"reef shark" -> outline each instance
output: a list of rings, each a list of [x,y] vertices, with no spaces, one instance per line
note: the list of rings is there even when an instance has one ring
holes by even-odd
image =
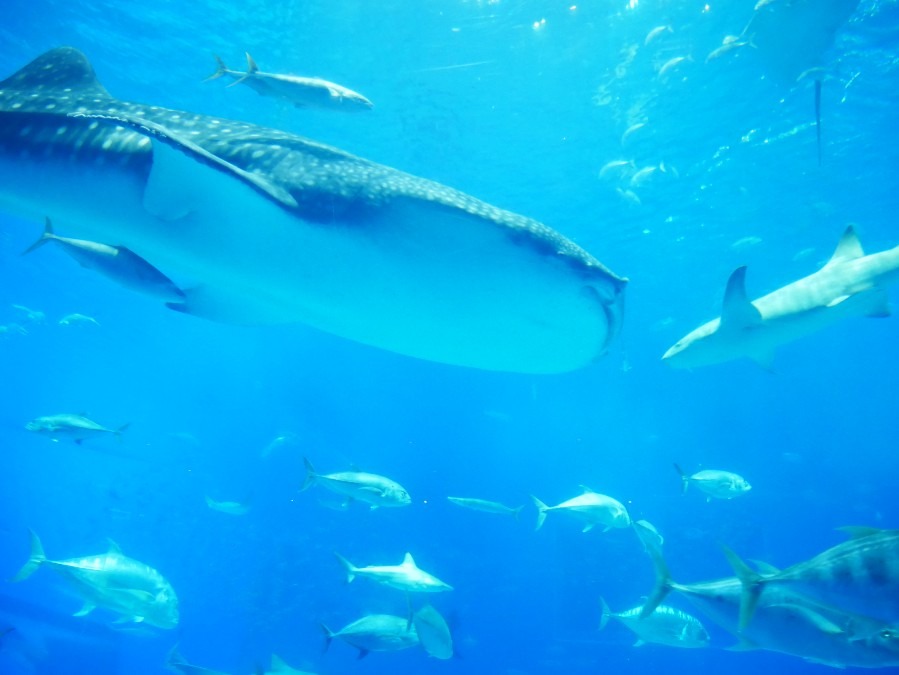
[[[304,323],[342,337],[421,359],[491,370],[528,373],[558,373],[584,367],[605,352],[621,326],[625,282],[580,247],[540,222],[498,208],[451,188],[389,168],[285,132],[236,121],[116,100],[100,84],[84,54],[63,46],[45,53],[0,84],[0,209],[37,222],[47,217],[72,236],[125,247],[177,281],[186,297],[169,307],[214,321],[243,324]]]
[[[884,317],[890,314],[886,285],[899,278],[899,247],[866,256],[854,229],[850,225],[845,231],[832,257],[820,270],[753,301],[748,300],[745,289],[746,266],[734,270],[727,283],[721,317],[708,322],[683,337],[662,356],[665,362],[675,367],[689,368],[720,363],[743,357],[751,358],[770,370],[776,348],[850,317],[863,316]]]

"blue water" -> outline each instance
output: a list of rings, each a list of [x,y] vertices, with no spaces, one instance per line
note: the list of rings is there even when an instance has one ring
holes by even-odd
[[[817,164],[812,80],[796,84],[787,57],[747,47],[706,63],[706,55],[747,24],[755,2],[641,0],[630,2],[460,1],[142,2],[8,2],[0,29],[0,73],[4,78],[52,46],[72,45],[86,52],[106,88],[118,98],[240,119],[291,131],[453,187],[553,226],[630,280],[624,331],[602,362],[571,374],[541,377],[484,372],[413,360],[296,326],[255,329],[212,324],[171,312],[80,267],[54,246],[19,258],[41,226],[0,214],[0,324],[23,326],[0,336],[0,578],[10,578],[28,557],[28,527],[37,532],[53,560],[100,553],[111,537],[127,554],[160,570],[179,593],[182,620],[176,630],[141,634],[114,630],[105,612],[72,619],[80,603],[49,569],[0,588],[0,626],[16,626],[0,643],[0,673],[160,674],[175,642],[191,662],[220,671],[249,674],[275,651],[294,667],[319,673],[480,673],[493,675],[671,672],[821,672],[825,667],[771,652],[725,652],[736,640],[707,621],[714,649],[633,648],[634,637],[617,623],[598,633],[600,595],[617,611],[637,605],[653,586],[652,566],[629,530],[582,534],[576,522],[553,513],[537,533],[529,493],[553,504],[578,494],[581,483],[616,497],[663,532],[666,557],[676,580],[694,581],[731,575],[719,544],[784,567],[841,542],[840,525],[896,526],[897,319],[855,319],[780,349],[772,373],[742,360],[689,372],[669,369],[659,357],[677,339],[719,312],[724,282],[736,266],[748,264],[748,292],[753,298],[812,272],[829,258],[846,223],[855,222],[867,252],[898,245],[896,90],[899,65],[899,3],[863,0],[819,54],[827,73],[822,89],[823,163]],[[359,564],[395,564],[410,550],[420,566],[456,587],[432,601],[453,627],[458,658],[439,662],[418,649],[357,659],[354,649],[338,641],[323,655],[320,622],[336,629],[369,612],[406,614],[402,594],[358,580],[347,586],[334,550]],[[373,112],[351,116],[295,110],[243,88],[201,81],[214,71],[213,53],[238,70],[248,50],[264,70],[326,77],[362,92],[376,104]],[[394,478],[411,492],[413,505],[403,509],[326,508],[332,496],[319,486],[301,493],[304,455],[324,472],[357,467]],[[80,411],[109,426],[131,423],[122,442],[55,443],[23,429],[35,416]],[[707,503],[696,491],[682,495],[672,461],[688,469],[721,468],[744,475],[754,488],[738,500]],[[623,198],[626,181],[599,178],[600,168],[616,158],[667,168]],[[461,509],[445,501],[448,495],[480,497],[525,506],[521,521]],[[207,509],[203,496],[252,502],[247,516],[234,517]],[[800,51],[820,14],[780,30]],[[94,317],[100,326],[60,326],[57,319],[75,311]],[[661,24],[675,29],[645,46],[646,33]],[[660,79],[659,67],[676,56],[691,56]],[[44,312],[44,321],[30,321],[14,304]],[[623,132],[645,122],[621,145]]]

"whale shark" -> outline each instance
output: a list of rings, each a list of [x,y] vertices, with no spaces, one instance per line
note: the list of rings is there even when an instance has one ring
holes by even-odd
[[[663,361],[674,367],[690,368],[725,362],[744,357],[752,359],[767,369],[771,369],[776,348],[849,318],[860,316],[883,317],[890,315],[887,285],[899,278],[899,247],[866,256],[854,228],[851,224],[844,232],[833,256],[820,270],[750,302],[745,291],[746,266],[738,267],[727,282],[721,316],[704,324],[683,337],[663,355]]]
[[[186,297],[168,307],[217,322],[248,325],[302,323],[347,339],[420,359],[487,370],[538,374],[566,372],[587,366],[608,350],[622,323],[625,281],[565,236],[537,221],[493,206],[459,191],[286,132],[233,120],[119,100],[107,93],[84,54],[69,46],[46,52],[0,83],[0,211],[41,223],[46,216],[70,236],[126,248],[177,283]]]

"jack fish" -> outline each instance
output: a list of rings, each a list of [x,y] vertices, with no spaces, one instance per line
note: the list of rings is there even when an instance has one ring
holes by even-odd
[[[81,444],[85,440],[108,434],[111,434],[119,438],[129,425],[127,423],[115,429],[108,429],[81,415],[66,413],[39,417],[29,422],[25,425],[26,430],[51,437],[54,441],[62,438],[69,439],[77,444]]]
[[[304,457],[304,463],[307,474],[301,490],[305,490],[314,485],[319,484],[336,493],[344,496],[348,500],[358,500],[370,504],[370,508],[407,506],[411,504],[411,498],[406,490],[398,483],[388,478],[375,474],[355,471],[339,472],[328,474],[318,474],[309,460]]]
[[[625,282],[577,245],[540,222],[505,211],[448,187],[389,168],[289,133],[236,121],[117,100],[100,84],[84,54],[64,46],[45,53],[0,84],[0,209],[30,220],[49,216],[61,230],[88,241],[114,241],[173,277],[197,282],[172,309],[220,322],[248,325],[302,323],[352,340],[420,359],[489,370],[528,373],[558,373],[585,367],[606,352],[621,326]]]
[[[48,560],[39,539],[35,533],[31,531],[31,557],[11,581],[17,582],[28,578],[42,565],[50,566],[70,583],[84,599],[84,606],[74,616],[84,616],[99,606],[120,615],[120,621],[141,622],[164,629],[174,628],[178,623],[179,617],[177,596],[169,583],[159,572],[143,563],[124,556],[118,546],[110,540],[110,549],[104,554],[58,561]]]
[[[353,622],[336,632],[329,630],[326,626],[322,625],[325,635],[325,650],[329,646],[333,638],[338,637],[359,650],[358,658],[362,658],[372,651],[397,651],[409,648],[419,644],[419,639],[413,623],[407,618],[391,615],[375,614],[366,616]]]

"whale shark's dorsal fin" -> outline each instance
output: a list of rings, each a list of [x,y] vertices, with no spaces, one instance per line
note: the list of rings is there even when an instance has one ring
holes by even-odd
[[[844,232],[833,255],[827,264],[829,265],[848,261],[862,257],[865,255],[862,247],[853,225],[849,225]]]
[[[762,319],[760,312],[748,299],[745,290],[745,282],[746,266],[741,266],[732,273],[727,283],[720,322],[721,328],[734,329],[740,329],[761,323]]]
[[[46,92],[66,89],[76,92],[79,96],[86,95],[96,98],[109,97],[109,94],[97,79],[93,68],[85,55],[73,47],[59,47],[46,52],[5,80],[0,83],[0,90],[25,90],[33,92]]]

